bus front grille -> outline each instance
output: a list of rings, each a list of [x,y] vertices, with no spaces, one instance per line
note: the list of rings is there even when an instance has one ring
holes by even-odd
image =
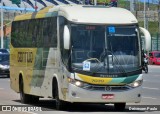
[[[125,91],[131,89],[129,86],[102,86],[92,85],[88,85],[82,88],[84,88],[85,89],[95,91]]]

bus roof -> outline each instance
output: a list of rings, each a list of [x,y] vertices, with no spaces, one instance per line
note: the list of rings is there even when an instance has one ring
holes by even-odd
[[[54,6],[49,6],[47,7],[46,7],[41,10],[37,12],[29,13],[21,15],[16,16],[14,19],[14,21],[26,20],[29,19],[38,18],[42,18],[46,17],[46,14],[50,12],[47,11],[50,11],[48,10]]]
[[[114,7],[96,6],[92,6],[74,5],[62,5],[58,6],[50,7],[43,9],[43,10],[36,13],[34,13],[30,14],[30,16],[26,14],[26,16],[18,16],[14,19],[17,20],[23,20],[31,18],[39,18],[48,17],[48,13],[51,13],[57,11],[59,16],[63,16],[67,19],[72,22],[79,23],[84,23],[101,24],[129,24],[138,23],[138,22],[135,16],[129,11],[125,9],[121,8]],[[34,15],[36,16],[33,16]]]

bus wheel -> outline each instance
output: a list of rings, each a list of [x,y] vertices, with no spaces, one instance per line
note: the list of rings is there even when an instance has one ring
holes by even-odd
[[[125,109],[126,103],[115,103],[114,106],[115,110],[118,111],[124,111]]]
[[[56,109],[59,110],[63,110],[64,108],[64,101],[60,100],[59,97],[58,89],[58,85],[56,83],[55,91],[55,95]]]
[[[34,104],[35,104],[39,102],[39,98],[40,97],[31,95],[31,100],[33,101],[30,101]]]
[[[10,78],[10,74],[8,74],[7,77]]]
[[[24,88],[23,79],[21,77],[19,86],[20,94],[20,99],[22,103],[29,103],[30,97],[31,96],[24,93]]]

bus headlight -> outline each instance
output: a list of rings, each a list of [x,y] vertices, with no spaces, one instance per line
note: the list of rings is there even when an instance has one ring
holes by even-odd
[[[139,80],[135,81],[132,83],[127,85],[134,88],[141,86],[143,82],[143,80]]]
[[[75,84],[77,86],[81,86],[82,84],[82,82],[78,81],[76,81]]]
[[[87,84],[81,81],[76,80],[69,78],[68,79],[69,83],[70,83],[79,87],[83,87],[87,85]]]

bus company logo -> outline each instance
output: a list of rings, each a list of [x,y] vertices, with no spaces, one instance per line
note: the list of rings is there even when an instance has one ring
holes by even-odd
[[[13,105],[9,106],[7,105],[3,106],[5,105],[2,106],[1,104],[0,111],[17,111],[21,112],[20,111],[25,112],[29,111],[27,112],[34,111],[42,111],[42,108],[40,107],[32,106],[18,105]]]
[[[100,79],[93,79],[92,82],[95,83],[104,83],[104,80]]]
[[[111,91],[113,89],[109,86],[106,86],[105,89],[105,91]]]
[[[100,77],[104,77],[113,78],[117,78],[119,76],[115,75],[105,75],[101,74]]]
[[[33,53],[31,52],[18,52],[18,62],[23,62],[32,63],[33,61]]]
[[[2,106],[2,111],[12,111],[12,110],[11,106]]]

